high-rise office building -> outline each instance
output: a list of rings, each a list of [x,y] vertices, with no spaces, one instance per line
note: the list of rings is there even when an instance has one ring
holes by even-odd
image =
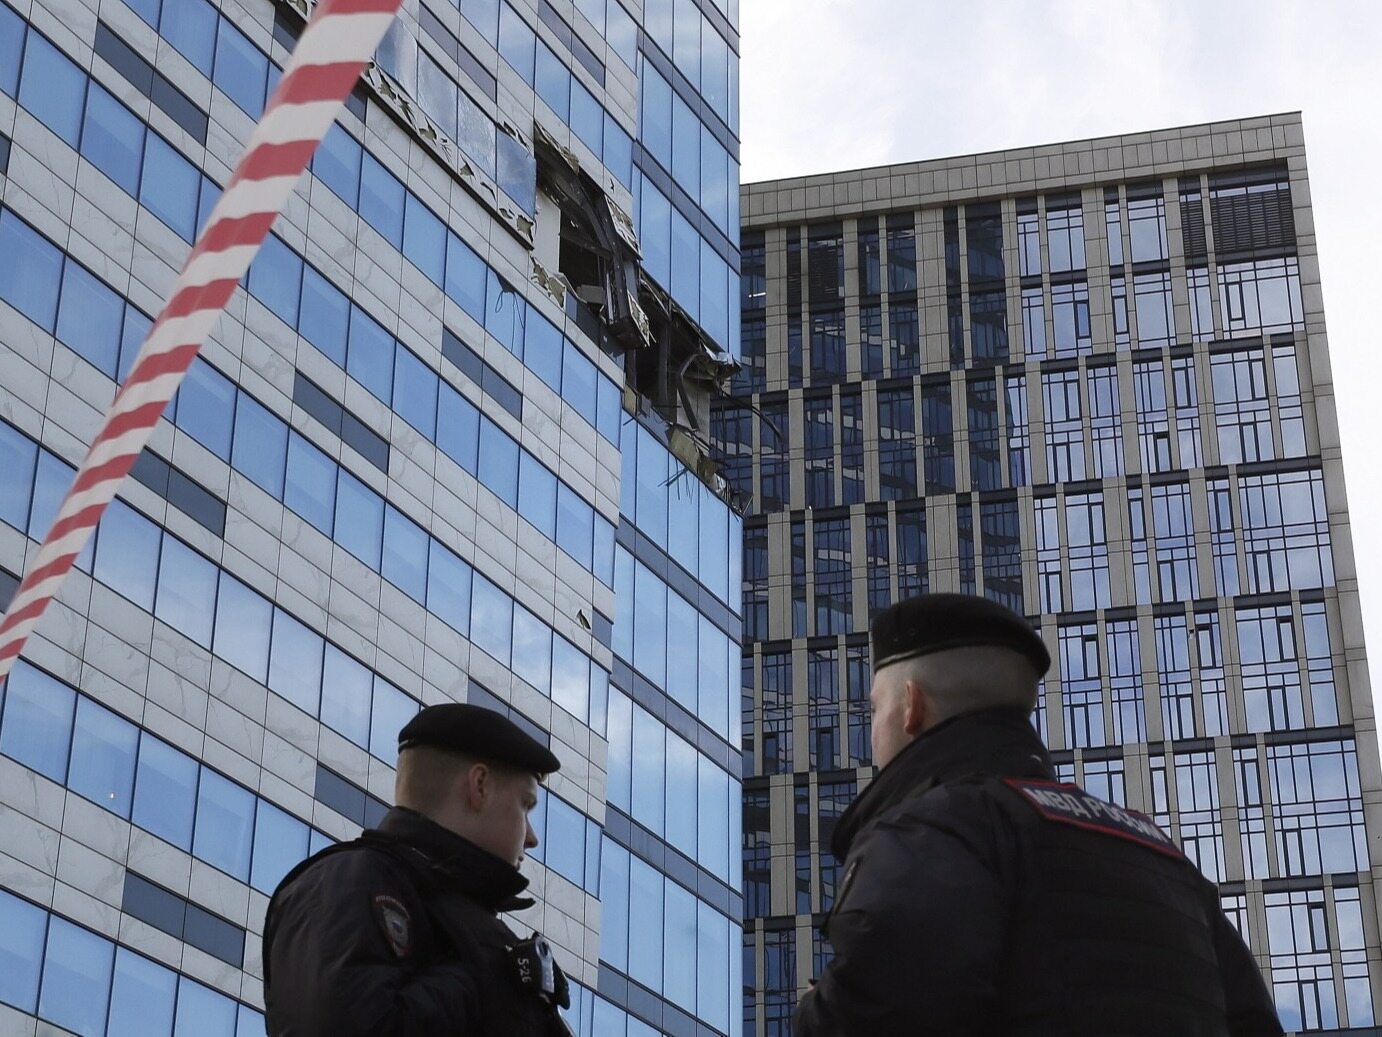
[[[0,694],[0,1032],[225,1036],[263,1032],[260,933],[269,890],[297,859],[378,819],[392,796],[396,731],[421,703],[458,700],[488,704],[543,732],[562,761],[536,817],[543,843],[526,866],[539,905],[514,921],[546,932],[577,989],[570,1020],[581,1035],[733,1035],[740,1029],[739,718],[729,691],[739,654],[740,523],[707,456],[708,392],[732,371],[738,350],[738,0],[409,0],[121,492]],[[5,603],[279,75],[311,4],[306,0],[0,0],[0,601]]]
[[[1372,1028],[1382,997],[1377,910],[1379,765],[1343,481],[1301,118],[1281,116],[748,185],[743,189],[743,361],[735,403],[715,409],[715,435],[734,487],[753,498],[744,551],[745,1033],[785,1035],[795,997],[831,954],[815,928],[832,904],[840,872],[825,846],[842,810],[871,775],[867,707],[869,618],[893,601],[928,590],[983,593],[1031,617],[1055,659],[1035,718],[1066,780],[1152,815],[1221,889],[1224,906],[1262,966],[1288,1029]]]

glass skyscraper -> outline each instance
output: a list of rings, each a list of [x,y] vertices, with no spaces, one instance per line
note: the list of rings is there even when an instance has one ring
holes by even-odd
[[[929,590],[986,594],[1031,618],[1054,657],[1035,719],[1065,779],[1154,816],[1221,891],[1224,908],[1252,947],[1288,1030],[1373,1030],[1382,991],[1378,929],[1378,752],[1353,563],[1300,115],[1278,116],[750,185],[743,190],[743,366],[733,402],[715,406],[714,435],[733,487],[754,500],[744,533],[745,1033],[785,1036],[795,998],[831,955],[817,928],[837,892],[838,864],[826,849],[835,820],[873,772],[870,762],[868,621],[892,601]]]
[[[514,922],[545,931],[577,988],[569,1022],[582,1036],[736,1035],[741,1027],[740,736],[730,690],[740,650],[740,520],[708,454],[709,395],[733,372],[738,351],[738,2],[732,0],[409,0],[83,556],[0,694],[0,1031],[236,1037],[263,1032],[260,934],[268,893],[294,861],[377,820],[391,800],[396,731],[423,702],[484,703],[543,733],[564,766],[549,782],[535,825],[544,842],[526,866],[539,905]],[[273,86],[311,7],[307,0],[0,0],[0,603],[8,599]]]

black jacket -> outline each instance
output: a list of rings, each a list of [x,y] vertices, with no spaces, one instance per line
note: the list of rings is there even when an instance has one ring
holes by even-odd
[[[1273,1035],[1282,1033],[1263,980],[1244,944],[1222,912],[1216,890],[1150,821],[1054,783],[1050,758],[1024,713],[1017,710],[991,710],[961,716],[938,726],[905,748],[849,807],[836,829],[831,849],[845,864],[835,906],[825,926],[836,955],[796,1009],[795,1037],[892,1037],[896,1035]]]
[[[553,1012],[520,985],[509,949],[519,940],[497,916],[497,911],[527,908],[534,902],[517,897],[528,884],[515,868],[412,811],[396,808],[357,841],[332,846],[299,865],[281,882],[270,903],[263,933],[267,1032],[274,1037],[412,1037],[425,1034],[443,1037],[539,1037],[558,1032]]]

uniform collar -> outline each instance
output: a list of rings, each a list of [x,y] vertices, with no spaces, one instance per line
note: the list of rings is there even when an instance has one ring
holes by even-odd
[[[407,808],[393,807],[381,820],[377,828],[364,833],[366,838],[379,838],[412,848],[424,859],[438,881],[494,911],[522,910],[533,905],[533,900],[517,896],[527,888],[529,881],[516,868],[464,838],[437,824],[421,814]]]
[[[1011,708],[996,708],[964,714],[943,722],[914,740],[880,771],[870,785],[851,804],[839,820],[830,844],[834,855],[843,862],[857,833],[880,813],[915,792],[962,777],[979,776],[1013,776],[1051,778],[1054,773],[1049,754],[1031,724],[1027,711]]]

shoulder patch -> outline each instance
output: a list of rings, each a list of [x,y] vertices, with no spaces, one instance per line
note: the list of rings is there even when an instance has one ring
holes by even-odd
[[[376,894],[372,899],[376,920],[392,950],[399,959],[408,957],[412,949],[411,918],[405,906],[394,896],[383,894]]]
[[[1003,782],[1015,790],[1046,819],[1130,841],[1179,860],[1185,860],[1184,855],[1167,834],[1145,815],[1096,798],[1076,785],[1044,781],[1007,778]]]

